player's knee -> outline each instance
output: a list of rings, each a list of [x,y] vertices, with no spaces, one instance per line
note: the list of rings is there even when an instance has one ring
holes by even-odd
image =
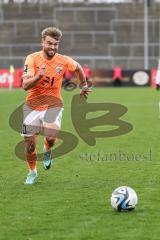
[[[31,141],[27,141],[26,148],[27,153],[29,154],[33,154],[35,151],[36,147],[35,142]]]

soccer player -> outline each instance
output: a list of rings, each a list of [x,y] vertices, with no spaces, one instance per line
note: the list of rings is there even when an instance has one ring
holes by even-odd
[[[29,169],[29,172],[25,181],[25,184],[33,184],[38,176],[37,171],[36,158],[37,160],[36,143],[37,136],[43,128],[44,134],[44,159],[43,164],[45,169],[50,169],[52,162],[51,149],[57,139],[58,131],[61,126],[61,121],[63,109],[63,101],[61,95],[61,88],[64,72],[71,71],[76,73],[81,83],[82,87],[80,94],[81,97],[87,97],[89,91],[84,72],[80,64],[68,56],[62,55],[57,52],[62,34],[60,29],[52,27],[48,27],[42,31],[42,50],[38,52],[35,52],[27,56],[25,61],[22,86],[24,90],[28,91],[25,104],[23,108],[24,118],[22,135],[24,136],[25,144],[25,154]]]

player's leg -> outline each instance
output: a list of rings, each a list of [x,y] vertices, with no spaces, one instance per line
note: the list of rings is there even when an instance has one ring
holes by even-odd
[[[52,147],[55,145],[58,140],[58,131],[60,130],[63,108],[56,108],[47,110],[45,115],[43,124],[44,128],[44,136],[45,134],[44,143],[44,162],[43,162],[45,170],[46,169],[50,169],[52,162],[53,158],[51,152]]]
[[[25,154],[29,170],[29,171],[33,171],[35,170],[36,172],[37,168],[36,163],[37,158],[36,145],[36,137],[34,136],[29,136],[31,137],[26,137],[24,138],[25,142]]]
[[[44,123],[44,135],[45,133],[44,141],[44,145],[43,149],[44,155],[44,160],[43,164],[45,169],[47,170],[50,169],[52,162],[53,158],[52,157],[51,150],[53,146],[54,146],[58,139],[58,130],[59,130],[57,126],[53,123]]]
[[[53,158],[52,157],[51,150],[53,146],[54,146],[57,141],[57,137],[56,136],[54,137],[46,136],[44,139],[44,145],[43,149],[44,157],[44,161],[43,163],[44,167],[46,170],[50,169],[52,162]]]
[[[22,134],[20,134],[24,137],[25,143],[25,154],[27,162],[29,168],[29,172],[26,179],[25,184],[32,184],[34,183],[36,178],[37,178],[37,169],[36,162],[37,158],[36,147],[36,137],[39,132],[40,132],[41,128],[40,112],[30,109],[28,105],[26,103],[23,108],[24,119],[23,126]]]
[[[26,179],[25,184],[33,184],[35,182],[38,175],[37,172],[37,168],[36,163],[37,159],[36,144],[36,136],[29,136],[31,137],[27,137],[23,138],[25,139],[25,154],[29,170],[29,172]]]

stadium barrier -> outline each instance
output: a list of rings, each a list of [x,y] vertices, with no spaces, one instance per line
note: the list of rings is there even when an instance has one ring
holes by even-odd
[[[130,86],[150,86],[150,71],[138,70],[123,70],[123,76],[120,82],[119,86],[125,87]],[[94,70],[92,74],[93,78],[93,86],[116,86],[115,83],[115,81],[113,79],[113,70],[100,70],[96,69],[98,70]]]
[[[17,68],[17,70],[16,68],[12,74],[9,69],[0,69],[0,88],[17,88],[21,87],[22,83],[22,72],[23,72],[22,68]]]
[[[123,70],[123,77],[121,81],[121,85],[120,86],[124,87],[131,86],[135,86],[139,87],[144,86],[148,86],[155,87],[156,69],[151,69],[151,71],[137,70]],[[16,68],[12,74],[9,70],[10,69],[1,69],[0,72],[0,88],[20,88],[22,85],[22,75],[23,69],[21,68]],[[97,69],[96,69],[92,71],[92,85],[95,86],[100,87],[104,86],[108,87],[115,86],[113,78],[113,70]],[[71,80],[74,81],[78,86],[78,81],[74,79]]]

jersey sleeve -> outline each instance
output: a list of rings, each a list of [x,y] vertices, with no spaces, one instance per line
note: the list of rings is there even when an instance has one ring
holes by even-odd
[[[31,58],[30,54],[29,57],[28,55],[25,61],[23,73],[23,76],[34,76],[35,72],[34,64],[34,60],[32,56]]]
[[[72,72],[76,70],[77,66],[78,63],[70,57],[67,56],[67,70]]]

